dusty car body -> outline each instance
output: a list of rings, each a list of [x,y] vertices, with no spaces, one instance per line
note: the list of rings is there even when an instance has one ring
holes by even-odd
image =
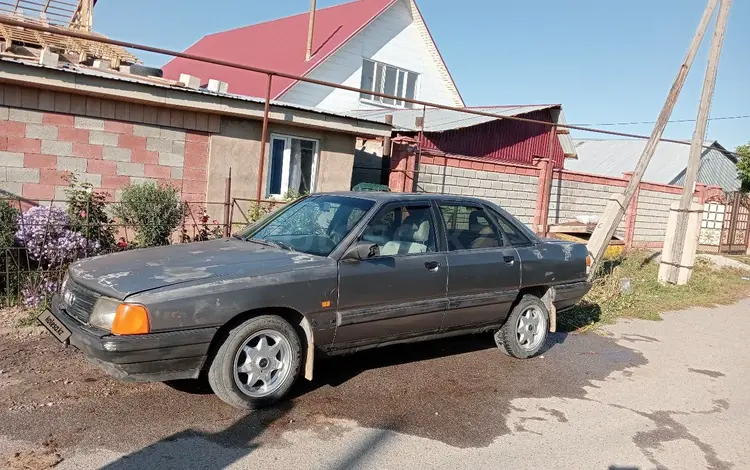
[[[234,406],[245,408],[265,405],[282,398],[300,374],[312,379],[314,358],[392,344],[481,331],[496,331],[495,339],[506,353],[522,358],[539,353],[555,313],[573,305],[591,288],[587,278],[587,253],[585,245],[541,239],[497,205],[479,199],[441,195],[390,193],[335,193],[310,195],[270,215],[232,238],[131,251],[81,260],[70,267],[61,293],[55,296],[42,322],[61,340],[77,348],[108,373],[120,379],[142,381],[167,381],[198,378],[205,373],[218,396]]]

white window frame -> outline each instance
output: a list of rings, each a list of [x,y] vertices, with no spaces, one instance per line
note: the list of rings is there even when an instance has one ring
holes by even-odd
[[[396,90],[395,96],[405,98],[409,74],[416,76],[413,99],[418,99],[421,81],[421,74],[404,68],[370,59],[363,58],[362,73],[364,75],[364,62],[371,62],[373,65],[373,74],[372,87],[370,90],[374,92],[385,93],[384,89],[386,72],[389,67],[396,70],[396,88],[398,88],[398,76],[403,72],[405,77],[401,88]],[[364,103],[385,107],[394,108],[406,108],[408,104],[403,101],[397,99],[394,104],[385,103],[381,97],[372,96],[368,98],[360,96],[360,101]],[[377,82],[376,76],[378,65],[383,66],[380,86],[378,90],[374,89]],[[363,77],[361,75],[360,84],[362,86]]]
[[[282,199],[289,189],[289,177],[291,157],[291,143],[292,139],[313,142],[314,144],[313,158],[311,172],[310,193],[315,192],[317,180],[317,174],[320,146],[320,141],[317,139],[300,136],[272,133],[269,138],[267,159],[268,165],[265,184],[265,194],[268,199]],[[285,143],[283,155],[280,194],[271,193],[271,183],[273,159],[273,144],[275,140],[283,140]]]

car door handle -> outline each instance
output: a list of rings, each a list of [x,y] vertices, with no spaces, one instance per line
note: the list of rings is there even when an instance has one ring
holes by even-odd
[[[506,264],[511,265],[513,265],[515,260],[515,257],[513,256],[504,256],[504,258],[503,258]]]
[[[437,271],[440,267],[442,263],[435,261],[425,262],[425,266],[429,271],[433,272]]]

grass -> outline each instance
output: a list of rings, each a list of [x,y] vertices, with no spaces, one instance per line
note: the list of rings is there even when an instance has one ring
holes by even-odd
[[[750,282],[742,279],[748,273],[730,269],[715,269],[708,262],[697,260],[689,283],[683,286],[663,285],[657,281],[658,265],[650,252],[631,252],[625,257],[619,257],[606,261],[601,268],[601,275],[597,278],[591,291],[575,308],[561,314],[558,318],[559,328],[564,331],[583,330],[594,328],[601,324],[611,323],[620,318],[632,318],[654,320],[661,320],[660,313],[700,306],[709,307],[733,303],[750,294]],[[630,279],[632,291],[628,294],[622,293],[621,284],[623,279]]]
[[[727,256],[730,258],[741,262],[750,265],[750,256],[746,255],[733,255],[731,256]]]

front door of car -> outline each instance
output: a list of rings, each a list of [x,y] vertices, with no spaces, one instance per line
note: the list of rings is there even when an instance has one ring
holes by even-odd
[[[482,325],[497,324],[504,320],[519,292],[520,284],[520,262],[515,248],[509,245],[500,230],[481,205],[463,202],[440,202],[438,206],[444,224],[447,241],[449,274],[448,283],[448,293],[449,303],[443,324],[442,330],[447,331]]]
[[[356,241],[366,241],[378,246],[380,255],[360,260],[343,260],[339,262],[339,299],[337,315],[337,328],[332,349],[345,349],[438,331],[447,305],[446,289],[447,281],[446,254],[438,251],[437,221],[428,201],[410,203],[391,204],[384,207],[373,217]]]

